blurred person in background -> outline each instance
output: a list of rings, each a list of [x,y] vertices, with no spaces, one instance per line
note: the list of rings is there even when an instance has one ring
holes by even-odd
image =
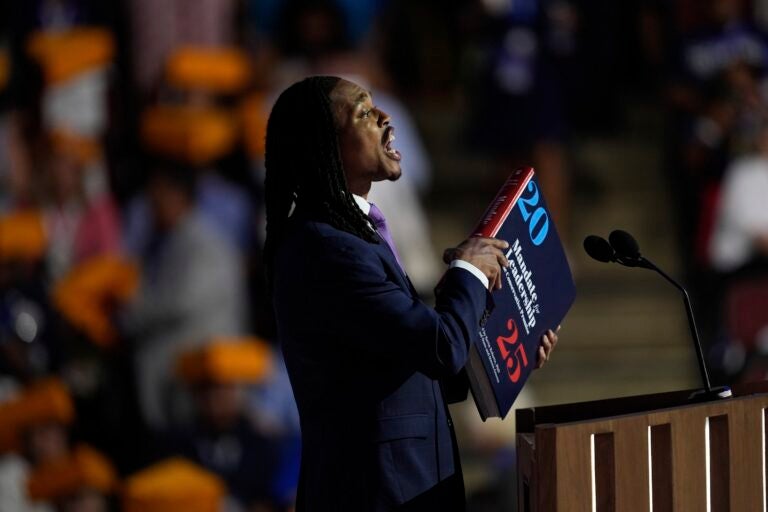
[[[107,29],[75,24],[81,14],[80,2],[40,2],[40,28],[30,32],[24,43],[25,54],[39,69],[43,86],[32,110],[39,113],[39,130],[36,138],[28,142],[37,150],[32,156],[35,170],[39,176],[37,199],[44,211],[48,244],[48,271],[57,280],[76,265],[93,256],[118,252],[121,246],[117,207],[110,190],[101,140],[107,128],[107,93],[110,69],[115,51],[115,41]]]
[[[245,297],[242,262],[230,245],[214,233],[195,211],[196,175],[187,165],[169,161],[153,162],[153,170],[147,187],[153,218],[152,239],[141,256],[142,278],[136,300],[126,308],[121,319],[125,334],[131,338],[134,349],[139,400],[144,419],[154,430],[166,427],[182,413],[170,374],[173,362],[181,349],[200,344],[213,335],[237,335],[245,329]]]
[[[48,268],[53,278],[60,278],[75,266],[94,256],[119,253],[121,249],[121,236],[118,210],[104,182],[104,169],[92,165],[99,149],[89,141],[79,140],[63,133],[52,133],[50,137],[49,151],[44,157],[44,208],[46,231],[49,235]]]
[[[245,54],[235,47],[217,46],[183,46],[170,51],[165,67],[165,75],[161,85],[172,98],[148,105],[141,114],[141,135],[145,146],[157,154],[188,163],[198,174],[195,205],[201,218],[234,248],[246,254],[255,247],[256,232],[253,194],[248,188],[255,188],[249,170],[248,164],[239,147],[239,120],[231,104],[247,86],[251,76],[251,69]],[[146,193],[140,192],[126,204],[125,219],[127,245],[132,252],[141,252],[148,241],[151,224],[150,209]]]
[[[765,203],[768,193],[768,122],[765,117],[756,136],[755,151],[735,159],[728,166],[724,175],[709,253],[713,267],[718,271],[728,276],[768,275],[768,208]]]
[[[681,2],[679,16],[682,29],[673,42],[669,86],[666,93],[671,105],[673,126],[668,143],[670,155],[670,176],[681,220],[684,261],[706,262],[707,242],[712,226],[711,214],[721,178],[732,153],[745,150],[745,142],[754,139],[755,129],[765,108],[764,80],[768,65],[768,40],[763,32],[750,23],[742,0],[708,0],[702,9],[700,3]]]
[[[248,28],[255,39],[253,51],[260,86],[284,87],[295,81],[298,70],[291,66],[294,59],[316,61],[321,61],[330,56],[335,60],[352,57],[347,63],[347,73],[371,77],[384,69],[376,65],[376,57],[374,49],[378,19],[392,2],[387,0],[247,0]],[[379,83],[384,76],[376,76],[374,82]],[[361,71],[361,67],[367,68],[365,72]],[[290,76],[285,76],[286,70]]]
[[[343,14],[342,22],[344,31],[348,34],[348,39],[351,45],[356,46],[364,45],[370,36],[378,17],[391,0],[334,0],[334,4],[339,12]],[[267,39],[274,39],[284,36],[293,39],[296,34],[289,34],[284,28],[281,21],[281,11],[289,4],[306,7],[312,7],[312,2],[305,0],[246,0],[248,14],[256,34]],[[315,34],[322,33],[324,29],[315,24],[309,23],[304,25],[308,38]],[[328,2],[321,1],[315,3],[321,11]],[[322,45],[318,49],[322,51]]]
[[[248,338],[229,340],[214,339],[204,347],[182,354],[178,362],[179,374],[194,395],[195,415],[193,423],[169,435],[169,442],[176,454],[186,457],[220,476],[227,483],[230,494],[246,511],[270,511],[286,510],[294,501],[298,475],[298,450],[296,437],[284,436],[282,432],[261,430],[252,416],[259,412],[250,410],[247,397],[248,388],[261,386],[274,370],[272,364],[271,347],[260,340]]]
[[[184,45],[211,47],[231,45],[235,39],[235,18],[238,4],[236,0],[169,0],[161,2],[150,0],[127,0],[128,11],[130,19],[131,41],[133,59],[132,63],[134,82],[144,100],[151,99],[159,92],[167,60],[173,51]]]
[[[678,34],[671,49],[674,69],[670,70],[673,86],[669,93],[675,105],[689,112],[694,112],[701,107],[701,95],[709,84],[724,77],[727,79],[729,71],[740,65],[747,65],[761,72],[765,72],[765,34],[749,20],[745,0],[707,0],[702,6],[700,2],[680,1],[677,12],[669,14],[676,15]]]
[[[283,0],[277,12],[277,25],[273,33],[273,44],[271,48],[276,58],[276,64],[271,74],[271,83],[277,88],[294,82],[307,67],[314,71],[335,67],[343,68],[347,74],[364,76],[377,85],[389,83],[387,77],[371,44],[352,37],[353,27],[358,20],[351,16],[344,3],[338,0]],[[361,21],[360,25],[364,26],[366,21]]]
[[[32,501],[52,503],[55,512],[108,512],[114,509],[111,505],[111,498],[118,485],[116,473],[110,461],[97,451],[86,445],[78,445],[65,455],[37,465],[30,474],[25,487]]]
[[[0,500],[0,510],[10,512],[42,512],[52,510],[49,506],[43,503],[33,503],[27,493],[27,478],[34,467],[50,463],[65,458],[69,450],[69,429],[75,418],[74,404],[66,386],[59,379],[47,379],[25,387],[18,394],[0,402]]]
[[[765,311],[768,306],[768,209],[765,204],[768,191],[768,124],[765,117],[757,132],[753,151],[730,161],[725,172],[714,217],[714,228],[708,249],[712,267],[717,273],[718,313],[716,317],[720,344],[715,346],[713,353],[719,356],[717,361],[729,380],[749,381],[765,379],[768,374],[768,316]]]
[[[58,367],[63,353],[62,343],[58,338],[56,317],[49,294],[49,279],[45,271],[45,259],[47,248],[47,239],[42,215],[37,209],[22,209],[0,215],[0,380],[2,389],[11,392],[21,385],[45,374]]]
[[[251,386],[246,395],[246,406],[251,420],[259,431],[268,437],[281,440],[282,456],[286,463],[282,465],[283,470],[275,479],[277,488],[288,490],[280,495],[291,495],[295,500],[295,493],[297,485],[301,443],[300,434],[300,419],[282,352],[276,345],[271,352],[271,365],[272,371],[256,386]]]
[[[120,176],[126,186],[128,199],[139,191],[145,177],[140,162],[131,155],[147,147],[147,139],[143,133],[146,122],[146,111],[160,106],[218,106],[219,99],[204,87],[184,88],[177,82],[171,83],[174,59],[183,53],[197,52],[209,55],[207,64],[194,64],[190,68],[203,75],[203,82],[216,83],[218,57],[210,58],[211,51],[235,49],[239,38],[237,24],[240,0],[172,0],[160,2],[149,0],[127,0],[122,3],[125,20],[124,53],[127,57],[122,70],[125,78],[122,82],[124,93],[132,102],[124,113],[122,130],[126,138],[135,143],[126,147],[122,158],[124,169]],[[136,239],[149,216],[145,201],[133,201],[127,209],[129,246],[132,250],[145,240]],[[211,194],[207,194],[208,184],[201,183],[200,194],[212,197],[218,192],[230,192],[221,186]],[[208,170],[215,161],[194,162]],[[241,203],[235,203],[229,207],[219,207],[220,212],[235,209]],[[227,234],[242,227],[236,224],[228,228]],[[186,62],[182,67],[189,71],[188,60],[182,59]],[[177,157],[166,153],[152,149],[157,153]],[[205,74],[214,79],[206,81]],[[223,66],[227,70],[229,63],[225,62]],[[126,145],[121,139],[117,144]]]
[[[710,252],[717,221],[715,217],[720,196],[723,175],[732,160],[750,151],[765,112],[766,99],[765,88],[768,65],[768,40],[765,33],[751,22],[746,2],[742,0],[708,0],[702,3],[680,0],[675,11],[668,13],[675,27],[670,36],[668,83],[666,91],[671,129],[665,132],[667,169],[678,220],[678,236],[681,259],[694,303],[702,314],[700,325],[705,345],[712,345],[720,335],[719,312],[722,301],[719,277],[711,265]]]
[[[52,286],[50,291],[51,301],[57,312],[55,338],[61,354],[59,365],[54,368],[66,378],[77,401],[78,415],[77,435],[105,451],[117,464],[123,464],[131,454],[126,440],[136,437],[130,430],[137,413],[125,407],[133,393],[127,392],[133,383],[126,371],[130,360],[130,352],[120,336],[116,319],[121,307],[135,296],[139,280],[138,265],[118,254],[110,254],[91,258],[79,265]]]
[[[200,218],[226,243],[242,255],[247,254],[254,244],[256,235],[255,216],[253,204],[248,195],[242,188],[221,177],[214,169],[207,167],[193,171],[197,172],[199,176],[195,200],[195,207]],[[140,192],[129,201],[124,213],[125,241],[127,250],[132,254],[141,254],[150,242],[152,231],[152,215],[149,198],[144,192]]]

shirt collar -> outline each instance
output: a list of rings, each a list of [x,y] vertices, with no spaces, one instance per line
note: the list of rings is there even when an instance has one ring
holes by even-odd
[[[370,203],[364,198],[358,195],[352,194],[353,199],[354,199],[358,206],[362,211],[365,215],[369,215],[371,207]]]

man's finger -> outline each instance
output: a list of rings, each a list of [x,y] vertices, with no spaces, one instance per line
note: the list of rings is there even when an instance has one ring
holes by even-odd
[[[504,240],[495,238],[487,237],[474,237],[473,240],[476,240],[484,245],[491,246],[503,250],[509,248],[509,243]]]
[[[547,360],[547,356],[544,351],[543,347],[539,347],[538,354],[537,368],[541,368]]]
[[[498,267],[492,266],[490,272],[490,277],[489,281],[491,282],[491,290],[499,289],[500,287],[499,271]]]
[[[506,268],[509,267],[509,262],[503,252],[499,250],[495,250],[494,253],[496,257],[498,263],[502,268]]]
[[[484,241],[490,245],[501,250],[506,249],[509,247],[509,243],[506,241],[501,239],[491,238],[482,238],[483,242]]]

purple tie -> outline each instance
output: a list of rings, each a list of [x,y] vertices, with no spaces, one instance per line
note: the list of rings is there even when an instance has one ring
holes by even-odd
[[[387,244],[395,257],[401,270],[405,273],[405,271],[388,228],[383,214],[379,208],[374,204],[370,203],[371,209],[370,207],[369,216],[371,220],[372,220],[377,231]]]

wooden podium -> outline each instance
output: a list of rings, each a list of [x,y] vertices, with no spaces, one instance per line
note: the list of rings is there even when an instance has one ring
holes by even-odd
[[[517,410],[518,484],[520,512],[684,511],[743,512],[766,510],[766,409],[768,405],[768,381],[733,388],[733,398],[691,404],[688,391]]]

